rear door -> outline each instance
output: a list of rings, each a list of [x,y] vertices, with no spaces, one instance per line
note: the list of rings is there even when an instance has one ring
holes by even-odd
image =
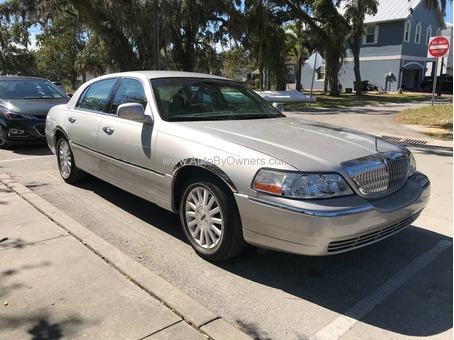
[[[110,97],[119,78],[110,78],[98,81],[89,86],[82,94],[72,112],[68,115],[65,127],[74,155],[78,167],[91,172],[99,172],[98,141],[98,129],[107,109]]]

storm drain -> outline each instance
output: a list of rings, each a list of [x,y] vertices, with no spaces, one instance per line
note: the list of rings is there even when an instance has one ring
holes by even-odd
[[[381,138],[388,141],[392,142],[396,142],[401,143],[413,145],[423,145],[427,144],[427,141],[415,139],[405,138],[398,137],[392,136],[382,135]]]

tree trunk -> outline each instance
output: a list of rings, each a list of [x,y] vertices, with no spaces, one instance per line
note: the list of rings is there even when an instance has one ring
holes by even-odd
[[[360,52],[362,36],[362,33],[357,33],[362,32],[362,28],[361,31],[359,31],[355,34],[354,33],[353,39],[348,39],[348,43],[352,52],[354,61],[355,88],[355,94],[360,97],[363,93],[362,92],[362,83],[360,71]]]
[[[303,88],[301,82],[302,64],[302,59],[303,58],[299,57],[297,62],[296,77],[296,89],[297,91],[301,91]]]
[[[354,70],[356,86],[355,87],[356,94],[357,96],[361,96],[362,94],[362,83],[360,71],[360,61],[359,54],[355,54],[357,55],[354,55]]]

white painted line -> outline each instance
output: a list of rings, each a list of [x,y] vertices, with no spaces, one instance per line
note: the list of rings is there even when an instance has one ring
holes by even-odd
[[[50,157],[56,157],[53,155],[44,155],[46,156],[41,156],[27,157],[11,159],[4,160],[0,160],[0,163],[3,163],[17,161],[27,160],[38,159]]]
[[[440,49],[448,49],[449,47],[449,45],[445,44],[441,45],[433,45],[429,46],[430,51],[431,50]]]
[[[333,340],[338,339],[346,333],[360,320],[399,288],[427,266],[445,250],[452,246],[452,242],[446,240],[442,240],[435,245],[432,249],[418,257],[403,269],[397,273],[365,298],[361,300],[343,315],[339,316],[309,339],[312,340]]]

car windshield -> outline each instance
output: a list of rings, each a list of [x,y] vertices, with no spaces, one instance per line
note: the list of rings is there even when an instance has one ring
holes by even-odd
[[[45,80],[37,79],[19,79],[17,80],[0,80],[0,98],[5,99],[57,99],[66,98],[66,96],[63,92],[50,82]]]
[[[169,121],[194,121],[217,120],[235,120],[254,119],[285,117],[271,105],[255,93],[246,87],[232,81],[214,79],[190,78],[161,78],[157,79],[150,79],[162,119]]]

